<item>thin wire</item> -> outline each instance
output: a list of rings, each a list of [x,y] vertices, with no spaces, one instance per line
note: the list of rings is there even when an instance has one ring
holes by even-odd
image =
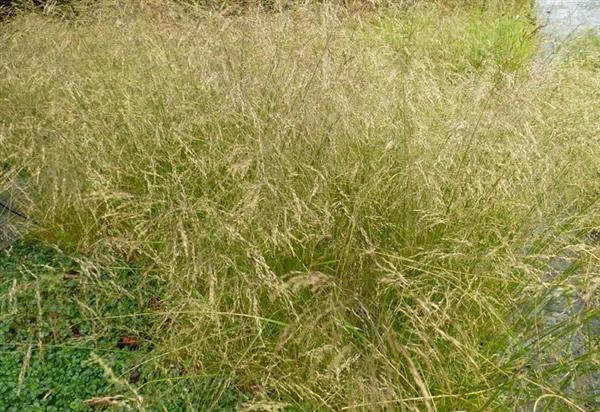
[[[10,212],[15,215],[24,219],[28,219],[29,218],[25,215],[16,210],[11,207],[4,201],[0,200],[0,209],[2,209],[2,211],[6,211]]]

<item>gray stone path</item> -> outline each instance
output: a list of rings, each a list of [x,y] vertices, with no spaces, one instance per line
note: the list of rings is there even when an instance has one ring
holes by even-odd
[[[598,357],[600,349],[600,318],[588,316],[597,312],[591,305],[597,304],[597,297],[584,295],[580,286],[582,274],[578,264],[585,258],[585,251],[594,251],[598,241],[595,235],[572,236],[568,241],[556,239],[557,243],[572,245],[548,261],[542,287],[542,299],[533,305],[525,299],[522,310],[525,318],[529,319],[531,324],[538,324],[537,330],[542,334],[553,331],[548,337],[538,335],[523,343],[527,347],[534,348],[530,373],[534,376],[538,374],[551,374],[567,396],[586,400],[582,406],[588,410],[600,410],[600,361]],[[535,66],[542,68],[552,59],[560,56],[559,52],[562,44],[582,34],[589,32],[600,34],[600,0],[536,0],[537,16],[541,26],[540,35],[542,40],[539,53]],[[570,369],[568,365],[578,365],[576,370],[568,375],[563,375],[560,368],[554,369],[555,365],[566,365],[562,372]],[[523,410],[532,410],[532,403]]]
[[[536,0],[536,5],[538,20],[542,27],[541,34],[543,42],[542,46],[543,52],[556,51],[564,41],[572,37],[587,31],[593,31],[600,34],[600,0]]]

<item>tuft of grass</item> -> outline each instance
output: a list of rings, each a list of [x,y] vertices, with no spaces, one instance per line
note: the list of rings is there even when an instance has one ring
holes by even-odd
[[[536,49],[536,25],[527,8],[517,3],[508,3],[498,11],[498,7],[459,8],[450,14],[440,12],[439,8],[425,2],[406,10],[385,15],[376,21],[374,39],[379,40],[383,38],[403,59],[430,59],[436,62],[435,67],[447,75],[454,71],[460,76],[472,74],[478,75],[496,73],[500,76],[517,72],[522,73],[526,71]]]
[[[76,19],[23,13],[0,28],[0,153],[3,181],[22,192],[21,205],[34,221],[27,238],[85,256],[84,278],[112,298],[88,304],[100,326],[94,341],[118,324],[150,332],[153,345],[135,364],[158,359],[161,365],[176,365],[179,374],[158,379],[179,399],[179,380],[201,389],[213,407],[257,409],[328,410],[477,410],[530,407],[560,410],[595,407],[593,370],[597,369],[598,245],[587,235],[600,227],[598,172],[600,153],[597,69],[588,63],[557,65],[533,72],[529,66],[535,50],[534,27],[515,4],[465,9],[423,4],[408,10],[386,8],[356,13],[331,4],[299,6],[272,14],[253,9],[235,14],[175,3],[105,1],[90,9],[78,4]],[[160,399],[139,393],[131,407],[152,407]],[[577,340],[575,350],[557,351],[553,348]],[[578,302],[579,311],[566,311],[566,302]],[[160,305],[148,305],[150,296],[158,296]]]

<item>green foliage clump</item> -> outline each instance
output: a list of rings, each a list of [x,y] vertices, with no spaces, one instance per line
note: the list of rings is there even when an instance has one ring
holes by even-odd
[[[462,75],[469,74],[475,75],[488,74],[524,73],[536,52],[536,23],[529,15],[527,7],[514,5],[512,12],[498,14],[494,7],[484,7],[464,10],[460,9],[449,15],[425,3],[421,3],[416,7],[402,12],[403,16],[400,20],[392,14],[385,15],[375,23],[373,38],[383,40],[405,59],[422,60],[434,60],[436,68]]]
[[[62,411],[66,410],[85,411],[90,409],[83,401],[93,397],[106,394],[112,388],[101,367],[90,363],[89,358],[90,350],[66,347],[46,347],[41,356],[38,351],[34,349],[34,354],[28,359],[24,366],[25,351],[22,346],[15,347],[8,344],[0,349],[0,406],[7,411]],[[24,370],[22,379],[19,377]]]
[[[0,271],[3,275],[0,285],[0,366],[0,410],[26,411],[90,410],[85,400],[107,397],[115,400],[113,407],[144,407],[148,410],[200,410],[214,407],[220,410],[232,410],[246,398],[226,377],[209,377],[195,378],[182,376],[183,369],[175,363],[157,361],[147,352],[151,344],[153,318],[142,314],[149,309],[144,305],[145,299],[135,299],[135,270],[121,262],[116,277],[94,272],[90,263],[36,243],[18,241],[13,247],[0,253]],[[116,345],[124,334],[137,337],[141,342],[135,349]],[[134,390],[141,400],[128,398]],[[159,288],[151,288],[152,296],[156,298]]]

